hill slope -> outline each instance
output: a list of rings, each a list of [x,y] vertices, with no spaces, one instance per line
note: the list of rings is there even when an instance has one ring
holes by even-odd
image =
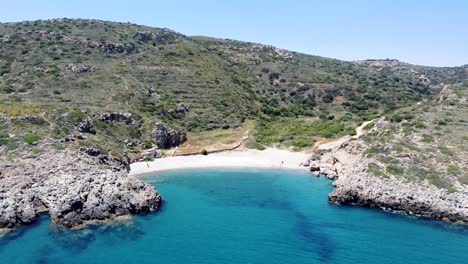
[[[396,120],[411,119],[407,109],[416,111],[418,102],[426,104],[448,89],[462,86],[468,79],[468,66],[440,68],[412,65],[393,60],[372,60],[349,62],[298,53],[260,44],[205,37],[189,37],[167,29],[155,28],[126,23],[118,23],[95,20],[58,19],[54,20],[0,24],[0,160],[2,171],[9,171],[0,187],[8,189],[9,196],[22,198],[23,188],[29,188],[27,184],[15,189],[9,185],[22,182],[21,166],[35,160],[42,162],[61,160],[62,155],[72,155],[73,159],[62,159],[72,164],[75,158],[79,165],[85,160],[87,165],[79,166],[69,172],[62,168],[54,174],[57,178],[74,172],[78,178],[86,173],[86,166],[93,166],[109,175],[127,169],[129,162],[140,159],[145,150],[152,156],[156,147],[159,156],[165,149],[178,146],[188,139],[206,143],[227,134],[231,137],[243,137],[247,130],[250,136],[248,146],[261,148],[265,145],[303,149],[312,147],[315,141],[352,134],[356,125],[383,115],[391,115]],[[0,221],[0,226],[11,226],[11,218],[21,223],[31,221],[45,208],[62,208],[54,213],[59,219],[65,213],[68,225],[75,220],[94,219],[94,216],[74,214],[83,207],[70,211],[76,204],[76,197],[67,196],[67,200],[42,201],[53,198],[36,195],[51,187],[36,178],[35,186],[43,191],[33,191],[28,202],[28,213],[11,208],[15,204],[8,199],[8,219]],[[99,216],[117,214],[121,212],[144,212],[158,207],[157,195],[149,190],[144,184],[131,182],[130,186],[140,186],[142,192],[151,192],[155,199],[143,201],[137,205],[122,203],[120,208],[103,208]],[[465,136],[446,137],[438,131],[430,134],[418,131],[429,126],[423,110],[414,120],[395,128],[432,137],[463,144],[466,140]],[[436,178],[426,173],[427,179],[437,186],[450,191],[460,191],[466,183],[465,176]],[[391,173],[408,172],[413,164],[408,164],[408,168],[394,168],[393,161],[377,155],[369,168],[378,174],[384,167]],[[55,165],[39,167],[38,175],[49,175]],[[451,172],[464,169],[464,164],[454,160]],[[467,115],[450,118],[465,125]],[[452,124],[439,114],[433,120]],[[372,149],[382,149],[378,136]],[[78,205],[94,208],[81,199]],[[414,162],[429,165],[431,159]],[[57,184],[64,188],[63,182],[53,181],[49,184]],[[459,100],[454,105],[464,105],[467,101]],[[34,175],[34,165],[27,170]],[[462,149],[459,155],[463,156],[466,150]],[[409,173],[408,178],[419,177]]]
[[[151,126],[160,121],[179,130],[190,131],[202,131],[208,129],[238,127],[247,117],[259,120],[259,128],[283,126],[284,119],[317,117],[333,120],[324,125],[333,125],[336,129],[315,134],[331,137],[348,133],[357,123],[418,101],[441,90],[441,83],[455,83],[466,79],[467,67],[445,68],[422,67],[391,61],[346,62],[282,50],[266,45],[200,37],[188,37],[169,30],[124,23],[116,23],[93,20],[77,20],[62,19],[56,20],[0,24],[1,45],[0,86],[1,111],[8,116],[28,116],[37,118],[28,127],[30,131],[10,125],[1,129],[3,134],[13,133],[21,139],[25,133],[36,131],[43,138],[62,138],[70,134],[78,123],[91,116],[98,132],[83,144],[98,148],[106,152],[111,148],[117,156],[123,148],[122,142],[126,139],[136,139],[146,142],[146,147],[151,145]],[[112,112],[130,112],[134,120],[141,122],[138,128],[115,124],[111,128],[92,115]],[[283,131],[284,138],[268,136],[279,131],[262,131],[258,137],[261,144],[281,143],[298,131]],[[298,135],[313,134],[314,127]],[[49,129],[44,128],[43,122],[49,123]],[[301,147],[301,143],[291,145]]]

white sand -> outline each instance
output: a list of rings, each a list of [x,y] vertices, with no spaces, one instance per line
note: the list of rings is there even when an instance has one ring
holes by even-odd
[[[247,167],[287,169],[299,169],[306,170],[307,168],[300,165],[300,163],[306,161],[310,154],[303,152],[294,152],[272,148],[268,148],[262,151],[250,149],[246,150],[238,150],[215,153],[207,155],[175,156],[156,159],[151,162],[139,162],[131,164],[131,175],[177,169],[202,168],[225,167]]]

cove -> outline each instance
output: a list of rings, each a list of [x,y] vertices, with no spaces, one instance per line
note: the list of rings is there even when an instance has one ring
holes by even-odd
[[[198,169],[196,170],[168,171],[146,176],[147,181],[154,184],[165,200],[160,211],[149,215],[135,217],[131,220],[92,226],[79,230],[70,231],[54,227],[45,215],[34,225],[21,228],[0,239],[0,263],[393,263],[468,263],[468,227],[385,212],[380,210],[350,206],[336,206],[327,203],[327,194],[332,190],[331,181],[323,178],[316,178],[305,172],[285,170],[250,169]]]

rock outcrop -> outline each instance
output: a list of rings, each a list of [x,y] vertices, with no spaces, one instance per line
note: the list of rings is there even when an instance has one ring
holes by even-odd
[[[100,44],[101,51],[104,53],[111,54],[116,53],[125,54],[136,53],[139,51],[138,50],[134,44],[120,43],[114,43],[106,42]]]
[[[329,203],[342,204],[353,204],[370,207],[374,207],[427,217],[455,222],[468,223],[468,188],[461,188],[454,192],[450,192],[446,189],[437,187],[427,181],[413,181],[390,174],[380,175],[374,175],[369,169],[376,162],[365,153],[368,148],[365,141],[359,139],[348,141],[331,150],[324,150],[314,153],[309,160],[310,171],[315,175],[323,175],[334,180],[333,184],[334,188],[328,197]],[[389,124],[389,119],[381,118],[374,125],[371,131],[375,133],[382,129]]]
[[[166,112],[168,112],[168,114],[172,114],[177,113],[184,114],[188,112],[189,112],[189,110],[188,106],[183,103],[179,103],[176,108],[170,109]]]
[[[151,41],[155,44],[166,44],[173,43],[176,39],[176,37],[182,37],[182,35],[176,33],[176,32],[169,30],[164,29],[160,32],[138,32],[134,35],[134,39],[138,41],[146,42]]]
[[[96,67],[89,65],[80,65],[68,64],[64,67],[67,71],[80,74],[89,73],[95,72],[97,69]]]
[[[134,121],[131,113],[125,113],[115,112],[111,112],[113,113],[94,114],[93,116],[99,120],[103,122],[110,121],[122,122],[128,124],[134,124]]]
[[[157,123],[153,128],[151,135],[157,146],[161,149],[165,149],[178,146],[179,145],[186,141],[186,135],[172,128],[164,126],[163,124],[159,123]]]
[[[102,152],[98,149],[96,149],[88,147],[81,147],[80,150],[81,151],[91,156],[99,156],[101,153]]]
[[[93,122],[91,118],[89,117],[87,117],[84,121],[80,122],[76,127],[76,129],[80,132],[85,133],[96,134],[96,130],[95,130]]]
[[[107,166],[98,164],[96,158],[78,153],[71,150],[66,151],[45,153],[36,158],[14,160],[9,163],[2,163],[0,179],[0,228],[12,228],[22,224],[26,224],[34,222],[41,212],[48,212],[53,222],[68,227],[79,225],[87,221],[109,219],[118,216],[136,213],[146,213],[157,209],[161,201],[161,197],[152,186],[127,174],[127,170],[123,167],[114,163]]]
[[[25,41],[33,38],[36,39],[40,39],[44,41],[54,42],[59,41],[63,44],[74,45],[79,45],[86,48],[100,49],[102,53],[111,54],[125,54],[138,53],[139,51],[137,47],[132,43],[120,43],[116,42],[96,41],[91,40],[83,38],[72,36],[72,37],[63,35],[62,33],[56,31],[40,30],[33,30],[31,31],[21,31],[5,36],[2,40],[2,44],[9,44],[13,42],[13,40],[21,40]]]

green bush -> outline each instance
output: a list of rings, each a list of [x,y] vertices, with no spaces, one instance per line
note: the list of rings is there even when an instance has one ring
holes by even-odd
[[[314,141],[310,139],[300,138],[296,138],[292,140],[291,144],[294,148],[299,149],[303,149],[307,147],[313,146],[315,142],[316,141]]]
[[[204,155],[208,155],[208,151],[206,149],[202,149],[204,150],[201,150],[201,154]]]
[[[403,169],[398,167],[395,165],[388,165],[386,168],[386,170],[387,172],[397,176],[402,176],[404,171]]]
[[[367,130],[365,131],[372,129],[374,126],[374,122],[372,122],[363,127],[363,130]]]
[[[447,173],[453,175],[459,174],[460,172],[460,168],[455,164],[451,164],[449,165],[448,165],[447,169]]]
[[[452,155],[452,153],[448,147],[444,146],[438,146],[439,151],[443,154],[450,155]]]
[[[384,174],[381,170],[379,166],[375,163],[370,163],[369,162],[367,171],[375,176],[384,176]]]
[[[34,133],[29,133],[24,136],[23,141],[28,144],[32,144],[36,142],[40,139],[40,136],[38,134]]]
[[[255,141],[251,140],[249,140],[246,144],[246,148],[261,150],[264,150],[265,148],[265,146]]]

